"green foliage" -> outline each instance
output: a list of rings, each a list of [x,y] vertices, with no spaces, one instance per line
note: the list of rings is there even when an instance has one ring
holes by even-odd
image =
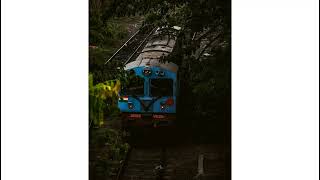
[[[112,116],[116,116],[119,112],[117,105],[118,93],[120,89],[120,81],[116,80],[111,80],[103,82],[105,83],[101,83],[94,85],[93,84],[93,76],[91,73],[89,76],[89,116],[90,126],[102,126],[104,123],[106,116],[107,115]]]
[[[95,167],[92,169],[96,172],[90,172],[96,176],[100,176],[103,179],[105,179],[111,175],[117,173],[117,168],[114,168],[120,166],[121,161],[123,161],[129,149],[129,144],[124,142],[122,134],[119,131],[107,128],[101,128],[97,129],[94,129],[90,131],[90,143],[92,146],[96,146],[101,151],[97,154],[95,154],[98,158],[95,162]]]
[[[122,69],[121,67],[113,77],[118,80],[106,80],[102,83],[94,84],[94,75],[89,73],[89,117],[90,127],[98,127],[103,125],[106,119],[106,115],[113,119],[119,115],[119,110],[117,106],[118,94],[120,90],[121,86],[124,87],[133,82],[138,78],[133,74]]]
[[[102,46],[107,46],[111,45],[115,43],[120,39],[124,38],[125,37],[127,33],[126,29],[122,26],[118,24],[113,22],[107,21],[107,20],[112,17],[107,13],[111,11],[110,6],[113,1],[111,0],[90,0],[89,3],[89,42],[91,45]]]
[[[122,135],[119,131],[113,129],[107,128],[101,128],[91,131],[91,136],[95,136],[94,137],[90,143],[96,145],[100,147],[107,146],[108,153],[108,157],[113,160],[121,160],[123,159],[125,154],[128,150],[129,149],[129,145],[128,144],[123,142]]]
[[[160,14],[159,15],[158,11],[154,11],[156,12],[151,12],[145,15],[145,19],[144,24],[159,24],[159,22],[160,22],[162,18]]]
[[[105,62],[107,57],[112,55],[115,50],[115,48],[105,48],[107,49],[101,48],[90,48],[89,51],[89,65],[93,66],[94,65],[99,66],[103,66]],[[96,79],[96,76],[95,77]]]
[[[109,22],[107,23],[102,23],[98,21],[97,20],[96,25],[93,25],[93,27],[89,29],[89,42],[90,44],[94,44],[100,46],[109,46],[114,44],[118,42],[120,38],[121,39],[122,39],[127,36],[127,32],[125,28],[118,24]]]

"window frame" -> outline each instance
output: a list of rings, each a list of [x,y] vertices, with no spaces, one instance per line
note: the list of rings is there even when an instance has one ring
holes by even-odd
[[[145,78],[140,76],[135,76],[141,79],[142,81],[143,79],[142,86],[141,90],[142,94],[138,94],[128,93],[128,86],[123,88],[127,89],[126,90],[126,93],[124,93],[124,89],[122,88],[121,87],[120,95],[125,96],[134,96],[132,95],[137,96],[144,96],[145,94],[146,80]]]
[[[150,96],[156,96],[152,94],[152,80],[170,80],[171,82],[171,93],[168,95],[169,94],[161,95],[162,96],[174,96],[174,85],[175,83],[173,79],[169,78],[150,78],[149,81],[149,92]]]

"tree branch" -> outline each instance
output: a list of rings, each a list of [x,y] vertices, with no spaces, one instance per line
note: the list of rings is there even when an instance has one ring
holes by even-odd
[[[198,61],[206,49],[215,41],[220,37],[221,37],[223,33],[219,33],[216,37],[211,40],[210,41],[207,45],[206,43],[206,45],[202,51],[200,53],[197,59],[197,61]]]

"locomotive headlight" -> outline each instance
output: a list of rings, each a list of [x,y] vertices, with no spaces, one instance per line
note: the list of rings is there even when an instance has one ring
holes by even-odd
[[[158,69],[155,73],[156,75],[161,77],[165,75],[166,74],[162,71],[158,71]]]
[[[128,102],[128,107],[129,109],[133,109],[134,107],[134,106],[132,102]]]
[[[164,76],[165,73],[162,71],[160,71],[159,75],[162,76]]]
[[[146,76],[150,76],[152,72],[150,68],[148,67],[147,67],[143,70],[143,74]]]
[[[166,103],[165,102],[161,102],[160,105],[160,109],[163,110],[165,109],[165,105]]]

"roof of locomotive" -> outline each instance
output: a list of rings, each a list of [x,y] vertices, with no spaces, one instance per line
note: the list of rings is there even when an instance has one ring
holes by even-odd
[[[154,66],[169,70],[176,73],[178,70],[178,66],[175,64],[171,62],[161,62],[159,61],[161,57],[166,56],[170,53],[171,53],[175,44],[176,40],[176,31],[180,30],[180,27],[175,26],[172,28],[158,28],[152,35],[150,39],[143,49],[140,53],[136,60],[129,63],[125,65],[125,70],[143,66],[150,66],[150,67]],[[165,30],[169,30],[170,31],[165,31]]]
[[[163,63],[159,62],[159,60],[155,59],[145,59],[141,61],[134,61],[126,65],[125,70],[131,69],[137,67],[142,67],[146,66],[153,67],[157,67],[168,70],[172,72],[177,73],[178,70],[178,66],[175,64],[171,62],[167,62]]]

